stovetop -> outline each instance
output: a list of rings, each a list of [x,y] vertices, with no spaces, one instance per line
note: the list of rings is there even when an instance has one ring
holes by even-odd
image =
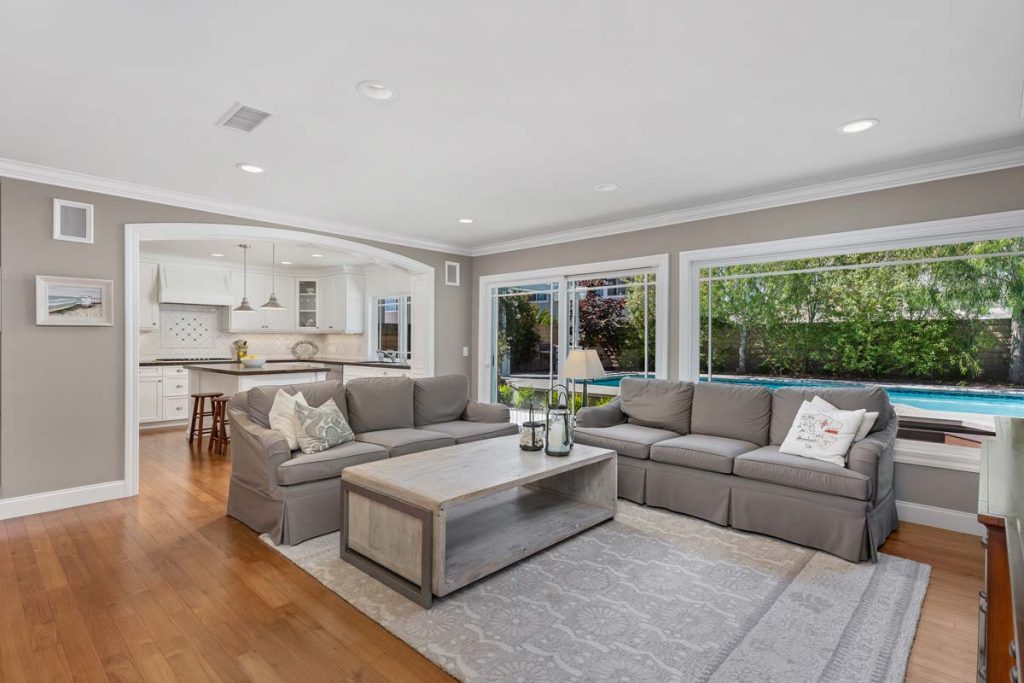
[[[230,357],[178,357],[176,358],[157,358],[153,360],[156,362],[193,362],[216,361],[227,361],[234,360]]]

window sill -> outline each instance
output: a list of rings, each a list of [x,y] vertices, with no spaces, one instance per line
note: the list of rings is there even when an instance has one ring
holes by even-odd
[[[976,473],[980,472],[980,461],[981,449],[961,446],[955,446],[902,439],[897,439],[894,452],[894,459],[896,463],[930,467]]]

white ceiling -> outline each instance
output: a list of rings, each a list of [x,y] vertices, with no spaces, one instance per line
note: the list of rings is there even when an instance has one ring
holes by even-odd
[[[385,2],[83,2],[41,0],[6,4],[0,24],[0,157],[465,247],[581,227],[987,151],[1023,145],[1024,4],[1016,0],[932,0],[756,3],[739,0],[647,1]],[[267,110],[274,116],[250,135],[217,128],[212,124],[236,101]],[[368,101],[356,92],[356,82],[379,79],[398,92],[391,102]],[[858,135],[839,135],[838,125],[863,116],[881,119],[877,129]],[[267,172],[252,176],[234,168],[239,161],[260,164]],[[596,193],[594,184],[618,183],[618,192]]]
[[[272,247],[276,248],[276,269],[282,273],[320,269],[382,265],[382,261],[347,251],[314,246],[307,243],[258,240],[248,239],[243,242],[250,245],[246,258],[250,267],[270,269],[274,251]],[[242,267],[243,255],[237,238],[213,240],[174,240],[144,241],[140,243],[140,252],[143,256],[170,257],[176,259],[196,260],[216,264],[231,264]],[[284,265],[280,261],[289,261],[291,265]],[[219,258],[212,254],[223,254]],[[314,258],[313,253],[322,255]]]

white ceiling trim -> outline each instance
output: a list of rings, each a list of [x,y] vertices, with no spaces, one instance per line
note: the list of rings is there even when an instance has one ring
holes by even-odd
[[[342,236],[460,255],[471,255],[468,248],[422,239],[399,233],[376,230],[346,223],[259,207],[195,194],[176,191],[8,159],[0,158],[0,176],[132,199],[295,227],[321,231]]]
[[[718,217],[832,198],[1020,166],[1024,166],[1024,147],[1013,148],[909,167],[901,169],[763,194],[648,216],[598,224],[592,226],[475,247],[471,250],[472,257],[551,245],[691,222]]]

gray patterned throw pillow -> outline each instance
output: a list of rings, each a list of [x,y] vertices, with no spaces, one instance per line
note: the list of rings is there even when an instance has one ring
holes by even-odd
[[[330,399],[318,407],[296,404],[294,416],[297,440],[302,452],[309,454],[318,452],[354,440],[354,434],[348,423],[333,399]]]

